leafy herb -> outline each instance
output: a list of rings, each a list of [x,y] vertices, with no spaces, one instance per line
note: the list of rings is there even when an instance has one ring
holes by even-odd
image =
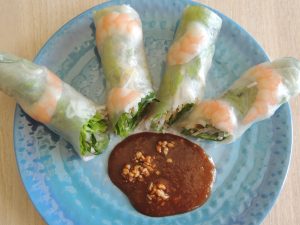
[[[97,112],[94,116],[85,123],[82,128],[80,134],[80,143],[81,155],[85,156],[88,152],[92,154],[97,155],[103,152],[103,151],[107,146],[109,142],[109,136],[106,132],[108,127],[108,123],[107,118],[100,113]]]
[[[169,111],[167,111],[160,113],[156,114],[152,119],[151,124],[151,129],[156,130],[154,131],[160,132],[164,129],[166,125],[169,126],[170,126],[177,121],[187,112],[193,107],[194,103],[188,103],[184,105],[183,105],[179,111],[178,109],[166,120],[161,118],[167,118],[167,113],[168,115]]]
[[[185,129],[182,130],[182,134],[183,134],[199,138],[207,140],[218,141],[222,141],[231,136],[230,135],[228,132],[226,132],[222,131],[210,125],[206,125],[205,127],[202,126],[197,128]]]
[[[155,94],[156,93],[152,92],[143,98],[141,100],[138,104],[138,108],[137,111],[130,112],[126,113],[123,113],[119,118],[114,128],[116,133],[122,137],[126,137],[138,124],[141,120],[144,115],[146,110],[145,110],[148,105],[153,101],[155,100]]]
[[[194,103],[188,103],[183,106],[182,107],[177,113],[177,111],[173,113],[167,122],[168,125],[171,125],[176,122],[176,121],[193,107]]]
[[[166,113],[159,113],[157,114],[152,118],[150,128],[158,132],[161,132],[163,129],[163,125],[160,123],[162,122],[161,118],[165,116]]]

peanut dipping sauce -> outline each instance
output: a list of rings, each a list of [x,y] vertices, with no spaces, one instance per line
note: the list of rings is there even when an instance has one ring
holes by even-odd
[[[178,214],[193,210],[205,203],[210,195],[215,175],[215,168],[213,162],[201,147],[186,139],[172,134],[168,134],[144,132],[129,136],[117,145],[112,152],[109,159],[108,170],[110,178],[119,189],[126,194],[133,206],[140,212],[146,215],[157,217]]]

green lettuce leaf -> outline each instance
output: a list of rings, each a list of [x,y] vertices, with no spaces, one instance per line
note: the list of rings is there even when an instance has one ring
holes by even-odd
[[[188,103],[184,105],[183,105],[181,109],[179,110],[174,111],[171,116],[167,120],[167,114],[172,112],[166,111],[165,112],[156,114],[151,120],[151,126],[150,124],[151,129],[155,130],[155,131],[159,132],[163,131],[166,126],[170,126],[176,122],[187,112],[193,107],[194,103]],[[162,119],[162,117],[165,117],[165,119]]]
[[[230,134],[226,132],[220,130],[210,125],[206,125],[205,127],[201,126],[195,128],[187,129],[183,129],[181,133],[185,135],[192,136],[198,138],[200,138],[206,140],[218,141],[222,141],[230,137]]]
[[[115,132],[122,137],[124,137],[128,136],[130,132],[134,130],[143,117],[146,111],[147,110],[145,110],[148,105],[155,100],[155,94],[156,93],[152,92],[151,93],[144,97],[138,104],[138,109],[135,111],[126,113],[122,113],[114,127]]]
[[[189,104],[185,104],[181,109],[181,110],[176,113],[173,113],[167,122],[168,125],[171,125],[175,123],[179,119],[187,112],[193,107],[194,103],[187,103]]]
[[[226,92],[222,97],[222,99],[224,99],[230,103],[241,115],[242,116],[244,116],[249,110],[252,106],[254,101],[255,101],[257,94],[257,88],[258,87],[254,86],[250,88],[238,88],[232,89]]]
[[[86,153],[90,153],[96,155],[102,153],[104,149],[108,146],[109,140],[109,135],[106,133],[108,128],[108,123],[107,118],[100,113],[97,112],[94,116],[87,121],[82,127],[80,134],[80,146],[81,152],[80,152],[82,156],[86,155]]]

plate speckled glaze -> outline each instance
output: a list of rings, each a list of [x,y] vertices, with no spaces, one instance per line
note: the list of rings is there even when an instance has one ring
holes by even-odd
[[[291,152],[291,137],[292,131],[290,110],[288,104],[284,104],[273,117],[255,125],[250,129],[237,141],[229,145],[204,142],[199,142],[216,163],[217,176],[211,197],[205,205],[189,213],[160,218],[153,218],[138,213],[131,205],[126,197],[110,180],[107,173],[107,160],[112,149],[121,139],[113,135],[109,147],[104,154],[89,162],[84,162],[75,154],[70,145],[42,125],[34,121],[24,114],[18,105],[16,109],[14,128],[15,154],[23,182],[34,205],[48,224],[62,225],[73,224],[91,225],[96,224],[131,224],[167,225],[186,224],[217,224],[259,224],[271,208],[282,187],[288,168]],[[92,15],[93,11],[112,5],[128,3],[139,12],[143,23],[145,45],[149,64],[153,77],[155,89],[158,86],[163,69],[167,49],[171,42],[177,24],[183,9],[188,4],[197,4],[189,1],[151,0],[120,1],[116,0],[95,7],[74,18],[53,35],[37,55],[35,62],[47,66],[82,93],[97,102],[104,103],[105,95],[105,82],[101,65],[97,60]],[[222,92],[250,66],[268,60],[267,55],[251,36],[229,18],[217,12],[223,18],[223,25],[217,43],[213,64],[208,76],[206,92],[206,98],[214,97]]]

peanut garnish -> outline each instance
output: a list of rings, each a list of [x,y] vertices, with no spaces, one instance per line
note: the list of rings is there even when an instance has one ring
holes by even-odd
[[[165,203],[162,204],[162,201],[165,201],[169,199],[170,197],[167,193],[167,188],[163,183],[153,184],[153,182],[152,181],[148,187],[148,191],[147,198],[149,203],[152,203],[153,201],[158,202],[162,205]]]
[[[175,142],[173,141],[169,142],[165,140],[166,141],[159,141],[156,146],[156,151],[159,153],[163,153],[166,157],[168,154],[170,149],[175,147]]]
[[[122,175],[125,179],[127,181],[131,182],[135,182],[136,180],[140,181],[144,181],[144,178],[150,176],[150,174],[155,171],[154,170],[156,166],[153,162],[154,157],[150,156],[144,156],[142,152],[141,151],[137,151],[134,156],[132,160],[134,163],[133,165],[129,164],[126,164],[122,170]]]
[[[123,168],[123,174],[126,175],[129,173],[129,169],[125,168]]]
[[[163,151],[164,155],[167,155],[169,151],[168,147],[165,147]]]
[[[157,145],[156,148],[157,152],[161,153],[162,147],[159,145]]]
[[[176,146],[172,143],[170,141],[167,145],[167,147],[172,148]]]
[[[163,184],[158,184],[158,188],[163,189],[161,190],[166,190],[166,186]]]
[[[165,161],[168,163],[172,163],[174,161],[170,158],[169,158]]]

